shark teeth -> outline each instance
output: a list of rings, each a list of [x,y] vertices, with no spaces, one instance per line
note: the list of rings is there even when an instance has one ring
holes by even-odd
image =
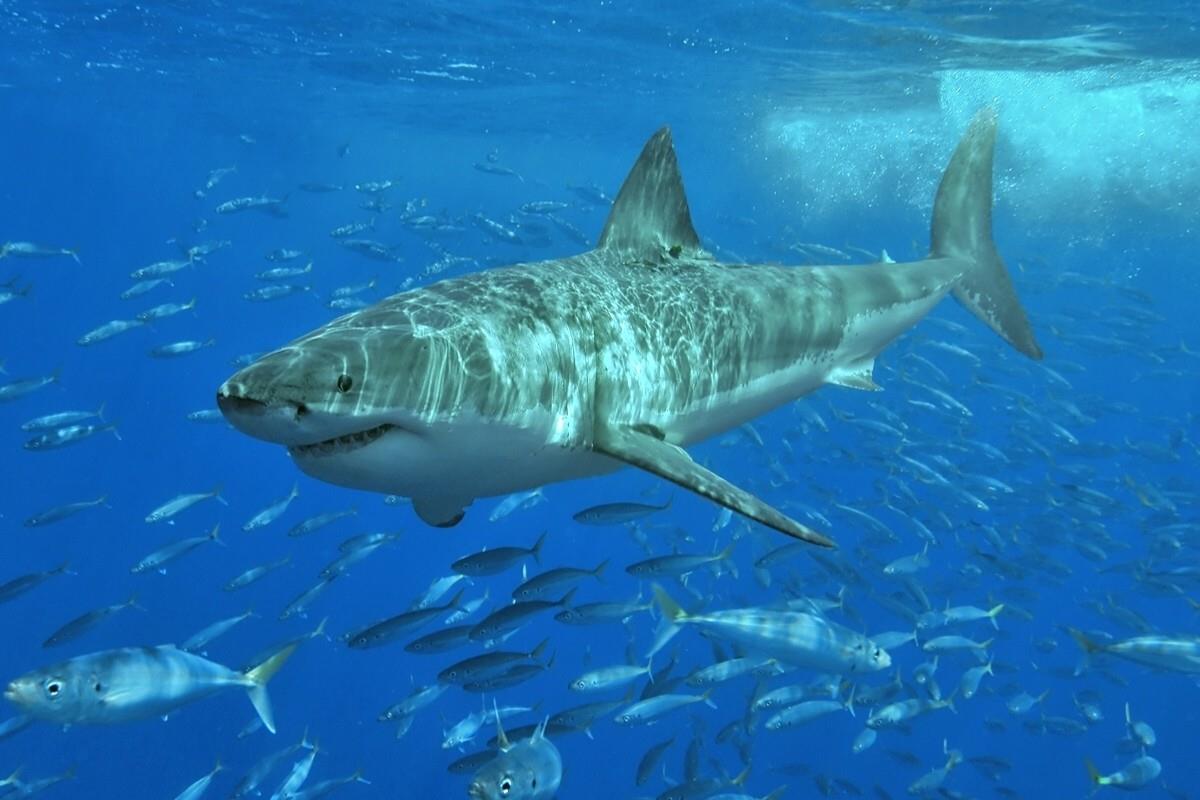
[[[352,451],[368,445],[379,439],[396,426],[385,423],[370,429],[340,436],[312,444],[294,446],[288,449],[294,454],[306,456],[317,455],[323,456]]]

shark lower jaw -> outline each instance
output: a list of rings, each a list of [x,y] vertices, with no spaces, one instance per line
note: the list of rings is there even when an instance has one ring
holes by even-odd
[[[287,448],[294,459],[318,459],[323,457],[345,455],[372,445],[392,431],[399,430],[398,426],[387,422],[370,428],[307,444],[292,445]]]

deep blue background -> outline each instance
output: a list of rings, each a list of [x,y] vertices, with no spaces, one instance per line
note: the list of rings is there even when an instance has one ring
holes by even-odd
[[[877,396],[829,388],[803,402],[829,425],[826,433],[790,407],[755,422],[763,448],[736,434],[694,449],[722,473],[782,506],[800,502],[830,516],[841,557],[868,580],[847,593],[872,632],[905,628],[872,598],[897,589],[880,567],[921,547],[911,523],[882,505],[888,476],[906,480],[922,502],[894,501],[940,536],[922,583],[934,606],[1007,600],[1033,616],[1003,615],[994,653],[1001,670],[978,698],[886,734],[862,757],[848,752],[867,712],[833,715],[800,730],[756,733],[749,789],[756,797],[785,782],[794,798],[812,796],[824,775],[898,795],[951,747],[1012,762],[1003,785],[1023,797],[1082,797],[1088,790],[1083,757],[1116,770],[1124,701],[1157,729],[1165,780],[1179,796],[1195,795],[1196,686],[1188,678],[1115,663],[1109,673],[1067,678],[1079,655],[1060,624],[1134,634],[1091,610],[1094,602],[1127,605],[1164,633],[1196,634],[1198,615],[1182,596],[1160,597],[1129,569],[1173,523],[1180,550],[1154,566],[1195,568],[1200,547],[1198,409],[1200,352],[1194,255],[1200,170],[1192,142],[1199,112],[1193,17],[1118,17],[1014,6],[1000,19],[959,7],[888,11],[884,6],[748,7],[736,13],[670,6],[652,14],[616,3],[587,9],[491,2],[466,15],[433,4],[351,13],[332,4],[303,11],[205,2],[158,9],[0,2],[1,59],[0,238],[78,248],[83,262],[0,260],[0,279],[34,283],[32,295],[0,307],[0,357],[12,378],[63,370],[61,383],[0,408],[0,581],[70,559],[74,572],[0,608],[0,673],[6,679],[59,657],[124,645],[179,642],[213,620],[252,607],[262,614],[212,645],[210,656],[232,666],[329,614],[335,634],[403,609],[456,558],[490,544],[527,544],[547,529],[546,566],[614,561],[604,583],[584,582],[579,599],[626,599],[639,588],[620,568],[643,555],[622,530],[580,528],[570,514],[601,501],[667,498],[659,482],[634,472],[546,488],[547,503],[489,525],[485,499],[451,532],[424,528],[407,508],[302,478],[294,506],[271,528],[243,535],[241,524],[289,489],[297,475],[283,451],[184,415],[208,407],[237,355],[271,348],[334,317],[322,303],[334,287],[380,277],[378,300],[437,258],[390,210],[371,236],[402,249],[403,265],[378,264],[341,249],[325,232],[368,216],[353,190],[321,196],[294,191],[300,181],[397,180],[389,200],[427,199],[426,211],[461,218],[467,231],[437,241],[482,267],[576,253],[562,237],[539,249],[490,242],[469,220],[476,211],[501,220],[531,199],[576,202],[563,216],[595,238],[608,211],[579,204],[566,183],[596,183],[614,195],[646,136],[663,123],[672,125],[697,228],[708,242],[749,261],[804,262],[788,245],[811,241],[911,258],[924,252],[932,193],[955,140],[976,108],[995,101],[1003,124],[997,158],[995,235],[1062,388],[949,302],[935,314],[966,327],[963,334],[926,322],[881,358]],[[184,709],[173,718],[107,729],[36,727],[0,744],[0,774],[22,763],[31,778],[78,766],[78,783],[52,790],[65,797],[172,797],[220,757],[230,766],[213,791],[227,794],[239,771],[308,728],[323,744],[314,779],[363,768],[373,785],[345,790],[364,797],[461,797],[466,779],[445,774],[440,732],[480,704],[453,688],[398,742],[374,716],[455,658],[409,656],[398,646],[364,653],[322,641],[307,644],[270,686],[281,734],[234,739],[253,711],[236,691]],[[707,753],[732,775],[742,766],[712,735],[744,710],[751,683],[721,686],[716,704],[631,733],[607,723],[559,741],[567,768],[562,798],[651,796],[633,789],[633,768],[648,745],[678,733],[666,770],[676,780],[692,729],[704,731]],[[499,697],[552,712],[578,701],[564,686],[586,667],[624,660],[624,629],[571,629],[545,617],[511,640],[522,648],[550,635],[557,662],[549,674]],[[833,595],[840,586],[808,558],[791,562],[762,590],[748,564],[781,538],[757,529],[739,550],[740,578],[694,576],[715,609],[778,600],[793,570],[800,592]],[[969,474],[986,474],[1015,488],[981,513],[904,472],[889,441],[838,415],[884,419],[883,408],[909,424],[907,453],[939,467],[978,494]],[[306,621],[274,619],[353,532],[400,528],[404,536],[333,585]],[[29,453],[18,425],[37,414],[104,403],[121,430],[57,452]],[[1003,708],[1009,695],[1047,690],[1046,713],[1077,717],[1071,694],[1098,689],[1106,719],[1075,739],[1031,732]],[[645,525],[655,553],[671,552],[682,528],[702,553],[727,540],[740,522],[713,536],[714,507],[677,491],[671,511]],[[309,251],[316,293],[258,305],[241,299],[278,246]],[[179,254],[172,241],[231,240],[234,244],[145,298],[120,301],[131,270]],[[57,653],[39,645],[64,620],[137,592],[148,612],[129,611]],[[159,574],[130,575],[129,566],[165,542],[203,532],[220,520],[229,548],[204,548]],[[105,321],[196,296],[197,310],[85,349],[74,340]],[[969,420],[907,402],[934,399],[897,374],[932,381],[907,353],[921,353],[951,378],[943,387],[975,412]],[[169,524],[147,525],[142,517],[169,496],[224,485],[229,508],[206,502]],[[213,214],[215,204],[238,195],[292,193],[288,217]],[[40,531],[21,526],[30,513],[107,492],[110,505]],[[294,565],[235,596],[219,588],[243,569],[290,552]],[[302,541],[285,537],[286,528],[311,514],[352,506],[361,514]],[[170,340],[212,338],[215,347],[175,361],[152,360],[146,351]],[[883,549],[838,502],[878,515],[903,539]],[[1140,505],[1125,476],[1169,494],[1178,510],[1166,515]],[[947,784],[969,796],[995,797],[995,787],[966,765]],[[1063,487],[1076,482],[1113,497],[1097,517]],[[690,631],[679,638],[688,667],[710,662],[709,644]],[[506,597],[518,574],[477,581],[467,596]],[[943,658],[937,677],[947,694],[973,659]],[[1009,465],[955,448],[976,439],[1008,452]],[[192,197],[212,168],[239,167],[203,200]],[[491,150],[525,181],[475,171]],[[1075,538],[1099,542],[1109,559],[1097,565],[1070,545]],[[906,676],[926,657],[910,645],[892,654]],[[976,550],[1025,568],[1021,578],[998,574]],[[936,338],[977,353],[981,367],[928,344]],[[638,653],[650,646],[650,619],[634,622]],[[1047,419],[1072,430],[1080,445],[1054,439]],[[1011,543],[999,552],[980,533],[985,524]],[[1052,458],[1037,455],[1014,431],[1050,447]],[[1191,599],[1200,596],[1194,576],[1175,583]],[[901,763],[885,751],[913,752],[922,766]],[[1020,400],[979,383],[980,377],[1024,395]],[[1059,643],[1051,655],[1032,647],[1046,637]],[[812,774],[777,774],[798,763]],[[1142,443],[1175,452],[1156,458]],[[986,639],[986,624],[962,632]]]

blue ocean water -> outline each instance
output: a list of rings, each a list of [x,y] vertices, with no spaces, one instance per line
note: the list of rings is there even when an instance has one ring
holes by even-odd
[[[1080,652],[1062,626],[1113,634],[1197,636],[1200,593],[1200,331],[1195,322],[1198,165],[1192,142],[1200,111],[1196,13],[1170,5],[844,3],[716,5],[614,3],[230,4],[214,1],[162,4],[0,2],[0,91],[7,117],[0,153],[0,240],[74,249],[80,258],[0,258],[0,281],[29,292],[0,305],[0,354],[9,380],[58,373],[52,385],[0,406],[5,468],[0,498],[0,582],[70,562],[70,571],[1,606],[0,675],[5,681],[58,659],[109,648],[180,642],[212,621],[251,609],[257,614],[208,647],[209,658],[239,669],[264,648],[304,633],[327,615],[332,639],[306,642],[270,685],[279,732],[237,736],[255,713],[240,691],[225,692],[160,719],[106,727],[36,725],[0,741],[0,777],[23,765],[25,782],[75,769],[75,779],[46,789],[60,797],[172,797],[222,760],[210,797],[225,794],[258,758],[307,735],[321,743],[312,781],[362,770],[370,784],[344,787],[345,797],[465,797],[467,778],[444,769],[462,753],[441,748],[443,731],[482,702],[452,686],[400,737],[377,714],[471,649],[416,657],[398,645],[353,651],[338,636],[406,608],[459,557],[491,545],[528,545],[545,530],[544,567],[610,565],[601,581],[583,580],[577,600],[628,599],[649,590],[622,569],[650,553],[713,552],[738,535],[737,575],[702,570],[666,589],[691,608],[719,609],[845,595],[829,617],[866,634],[913,629],[902,608],[1007,604],[997,630],[978,622],[954,631],[991,643],[995,672],[978,696],[881,734],[872,750],[850,753],[869,708],[774,733],[757,720],[734,747],[717,733],[744,715],[756,682],[744,677],[715,689],[716,710],[695,705],[646,728],[618,728],[607,714],[590,731],[555,738],[566,767],[560,798],[656,796],[685,777],[688,742],[701,742],[699,775],[725,780],[751,766],[743,791],[757,798],[786,783],[785,797],[899,796],[956,748],[967,759],[945,778],[943,797],[1087,797],[1086,757],[1110,773],[1138,754],[1120,751],[1125,705],[1155,728],[1163,774],[1145,796],[1195,797],[1196,677],[1098,657],[1077,676]],[[950,152],[976,110],[989,104],[1000,114],[994,235],[1046,353],[1041,366],[1024,360],[949,300],[880,357],[877,394],[829,387],[692,450],[694,458],[837,539],[837,554],[795,558],[757,576],[752,561],[787,539],[736,518],[717,531],[718,507],[637,471],[545,487],[545,502],[489,523],[497,499],[479,499],[455,529],[429,529],[404,505],[300,476],[283,449],[186,415],[209,408],[238,356],[269,350],[342,314],[326,306],[335,287],[377,280],[366,301],[444,277],[584,250],[558,227],[517,211],[524,202],[564,201],[560,216],[594,242],[609,211],[567,187],[596,186],[613,196],[648,135],[671,125],[697,230],[721,260],[813,264],[924,256],[933,194]],[[504,646],[529,650],[548,636],[552,668],[496,697],[537,708],[514,726],[592,699],[566,689],[583,670],[646,655],[656,622],[643,613],[626,625],[574,628],[541,616]],[[379,529],[402,535],[333,583],[304,618],[276,619],[351,535]],[[32,452],[20,424],[43,413],[101,406],[118,429],[62,449]],[[244,299],[275,248],[303,250],[311,291],[264,304]],[[582,527],[571,515],[598,502],[667,500],[671,509],[627,529]],[[134,270],[220,240],[230,242],[144,296],[122,301]],[[130,574],[143,555],[219,523],[226,547],[206,545],[158,573]],[[195,297],[195,309],[87,347],[76,340],[103,323]],[[64,621],[137,593],[139,604],[59,649],[40,645]],[[676,653],[681,675],[715,660],[714,646],[688,629],[653,661],[658,670]],[[330,229],[375,218],[369,235],[403,259],[376,261],[337,244]],[[208,500],[165,524],[143,518],[171,496],[220,486],[228,507]],[[883,574],[884,564],[922,550],[921,524],[934,534],[929,566],[908,585]],[[258,194],[286,199],[286,215],[215,213],[220,202]],[[22,525],[31,514],[106,494],[107,503],[41,529]],[[238,572],[290,554],[291,564],[240,593],[221,591]],[[278,522],[248,534],[240,526],[299,482],[299,495]],[[285,532],[307,516],[354,507],[359,514],[301,540]],[[660,775],[638,788],[634,768],[650,745],[675,736]],[[891,653],[909,692],[925,692],[911,674],[931,657],[909,642]],[[465,596],[506,602],[517,572],[472,581]],[[973,655],[942,655],[934,679],[949,696]],[[388,180],[387,210],[366,210],[355,184]],[[900,456],[919,459],[987,506],[927,480]],[[157,345],[214,341],[178,359],[150,358]],[[1011,715],[1005,704],[1021,691],[1047,698],[1026,715]],[[522,232],[516,244],[487,235],[476,214]],[[449,229],[436,232],[410,224],[415,214],[437,216]],[[770,688],[818,678],[803,670],[770,679]],[[341,191],[303,192],[303,182],[334,183]],[[848,681],[883,686],[895,670]],[[1098,704],[1104,719],[1087,722],[1082,702]],[[287,772],[284,766],[263,785],[267,797]],[[204,191],[214,169],[237,167]]]

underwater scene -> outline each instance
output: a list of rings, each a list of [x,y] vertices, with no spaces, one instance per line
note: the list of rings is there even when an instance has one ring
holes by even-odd
[[[839,1],[722,3],[550,2],[0,2],[0,96],[5,106],[0,165],[0,798],[371,798],[789,800],[804,798],[1200,798],[1200,279],[1194,262],[1200,228],[1200,10],[1185,3]]]

